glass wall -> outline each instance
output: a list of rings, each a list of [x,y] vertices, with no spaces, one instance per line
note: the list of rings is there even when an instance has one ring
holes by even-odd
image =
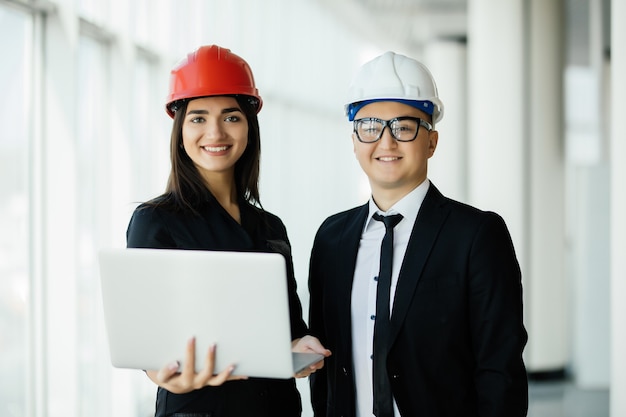
[[[0,43],[0,54],[2,61],[0,68],[0,90],[3,96],[0,102],[0,125],[3,129],[0,140],[0,238],[0,415],[10,417],[21,417],[27,414],[27,390],[30,353],[29,338],[31,329],[29,319],[31,304],[31,289],[29,255],[31,230],[29,225],[30,207],[29,185],[32,149],[30,124],[33,114],[29,94],[31,83],[32,20],[30,15],[13,9],[0,7],[0,38],[7,40]]]
[[[78,383],[79,415],[91,415],[104,417],[108,415],[106,394],[107,386],[101,386],[101,381],[107,381],[107,372],[102,366],[101,358],[105,356],[101,309],[98,301],[99,293],[98,288],[96,255],[99,240],[99,228],[103,207],[100,203],[100,196],[102,189],[99,179],[100,167],[106,160],[106,155],[102,155],[108,131],[108,99],[105,87],[108,83],[107,58],[107,49],[105,45],[87,36],[80,36],[78,48],[78,59],[76,111],[76,165],[77,169],[76,218],[76,244],[77,303]]]
[[[164,111],[170,68],[190,51],[204,44],[219,44],[248,60],[265,105],[259,115],[262,143],[260,186],[262,206],[284,220],[291,241],[299,292],[306,312],[308,259],[315,232],[328,215],[366,202],[369,188],[353,155],[350,125],[343,116],[344,95],[354,70],[364,61],[387,49],[419,56],[420,47],[387,38],[373,39],[381,31],[361,30],[367,14],[340,14],[345,3],[328,0],[233,0],[222,2],[207,0],[0,0],[0,127],[0,370],[0,417],[146,417],[153,415],[156,387],[141,371],[113,369],[110,363],[100,300],[97,254],[99,247],[124,247],[127,224],[136,205],[163,192],[169,172],[169,144],[171,120]],[[438,173],[461,182],[447,167],[442,137],[437,164],[445,168]],[[299,380],[305,417],[310,416],[307,381]],[[579,228],[591,224],[587,218],[581,218]],[[464,154],[466,164],[476,162]],[[594,300],[590,307],[606,303]]]
[[[359,170],[350,150],[349,127],[342,116],[342,92],[367,45],[363,47],[316,2],[307,0],[293,2],[236,0],[216,10],[212,2],[190,0],[180,4],[165,0],[52,1],[0,0],[0,36],[11,41],[0,44],[0,90],[4,94],[0,104],[0,260],[0,417],[148,417],[154,413],[156,387],[141,371],[113,369],[110,363],[100,297],[97,256],[100,247],[124,246],[126,228],[135,205],[163,192],[169,173],[169,145],[171,120],[164,111],[170,68],[190,51],[206,43],[229,48],[249,61],[265,104],[260,116],[263,146],[261,182],[263,206],[281,217],[288,227],[302,302],[307,307],[306,276],[308,257],[314,231],[329,212],[361,203],[362,195],[358,187],[324,189],[314,185],[334,183],[338,177],[352,184],[359,181]],[[310,415],[307,381],[299,381],[305,416]],[[286,31],[298,33],[298,40],[285,36]],[[331,42],[337,47],[333,53],[323,46]],[[306,128],[323,126],[323,132]]]

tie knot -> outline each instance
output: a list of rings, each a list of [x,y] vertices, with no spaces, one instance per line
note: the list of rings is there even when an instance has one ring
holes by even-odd
[[[397,214],[385,216],[381,215],[377,213],[374,213],[373,218],[378,221],[382,221],[384,223],[386,230],[392,229],[401,221],[403,217],[401,214]]]

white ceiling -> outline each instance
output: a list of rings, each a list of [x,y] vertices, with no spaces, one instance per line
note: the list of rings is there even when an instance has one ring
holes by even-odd
[[[437,39],[451,39],[465,41],[467,37],[467,12],[469,0],[317,0],[331,10],[344,22],[362,36],[368,37],[376,43],[383,44],[392,43],[396,45],[400,44],[409,51],[418,54],[423,51],[423,45]],[[592,9],[599,5],[593,0],[563,0],[562,4],[565,22],[565,40],[568,62],[575,64],[586,64],[589,58],[590,26],[594,24]],[[602,47],[606,55],[610,54],[610,0],[599,0],[602,12],[601,24],[602,28]]]
[[[321,0],[317,0],[337,14],[363,36],[367,36],[375,40],[401,42],[409,49],[420,50],[425,42],[435,39],[466,39],[467,27],[467,0]]]

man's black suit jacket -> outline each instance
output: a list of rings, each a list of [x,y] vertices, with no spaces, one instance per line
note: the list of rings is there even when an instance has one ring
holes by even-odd
[[[431,184],[416,219],[398,280],[392,316],[387,366],[394,396],[402,416],[449,417],[526,417],[528,404],[527,377],[521,354],[528,338],[523,323],[521,273],[508,229],[501,217],[446,198]],[[310,331],[334,354],[326,360],[324,368],[311,376],[311,397],[315,416],[355,416],[355,390],[353,366],[367,366],[367,364],[353,364],[351,333],[351,289],[359,243],[368,212],[368,204],[330,217],[319,227],[310,258]]]

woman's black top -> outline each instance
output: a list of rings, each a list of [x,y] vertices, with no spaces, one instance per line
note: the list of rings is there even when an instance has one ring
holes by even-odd
[[[210,198],[196,207],[198,214],[176,208],[171,202],[168,196],[164,195],[148,203],[141,205],[134,211],[127,230],[127,247],[142,248],[276,252],[283,254],[287,260],[288,284],[292,340],[304,336],[308,330],[302,318],[302,308],[297,294],[290,246],[285,227],[279,218],[244,201],[240,201],[241,224],[237,223],[214,198]],[[277,379],[250,378],[246,380],[229,381],[218,387],[207,387],[184,394],[174,394],[160,387],[157,392],[156,407],[156,417],[241,417],[252,416],[293,417],[301,415],[301,400],[293,378],[285,380]]]

